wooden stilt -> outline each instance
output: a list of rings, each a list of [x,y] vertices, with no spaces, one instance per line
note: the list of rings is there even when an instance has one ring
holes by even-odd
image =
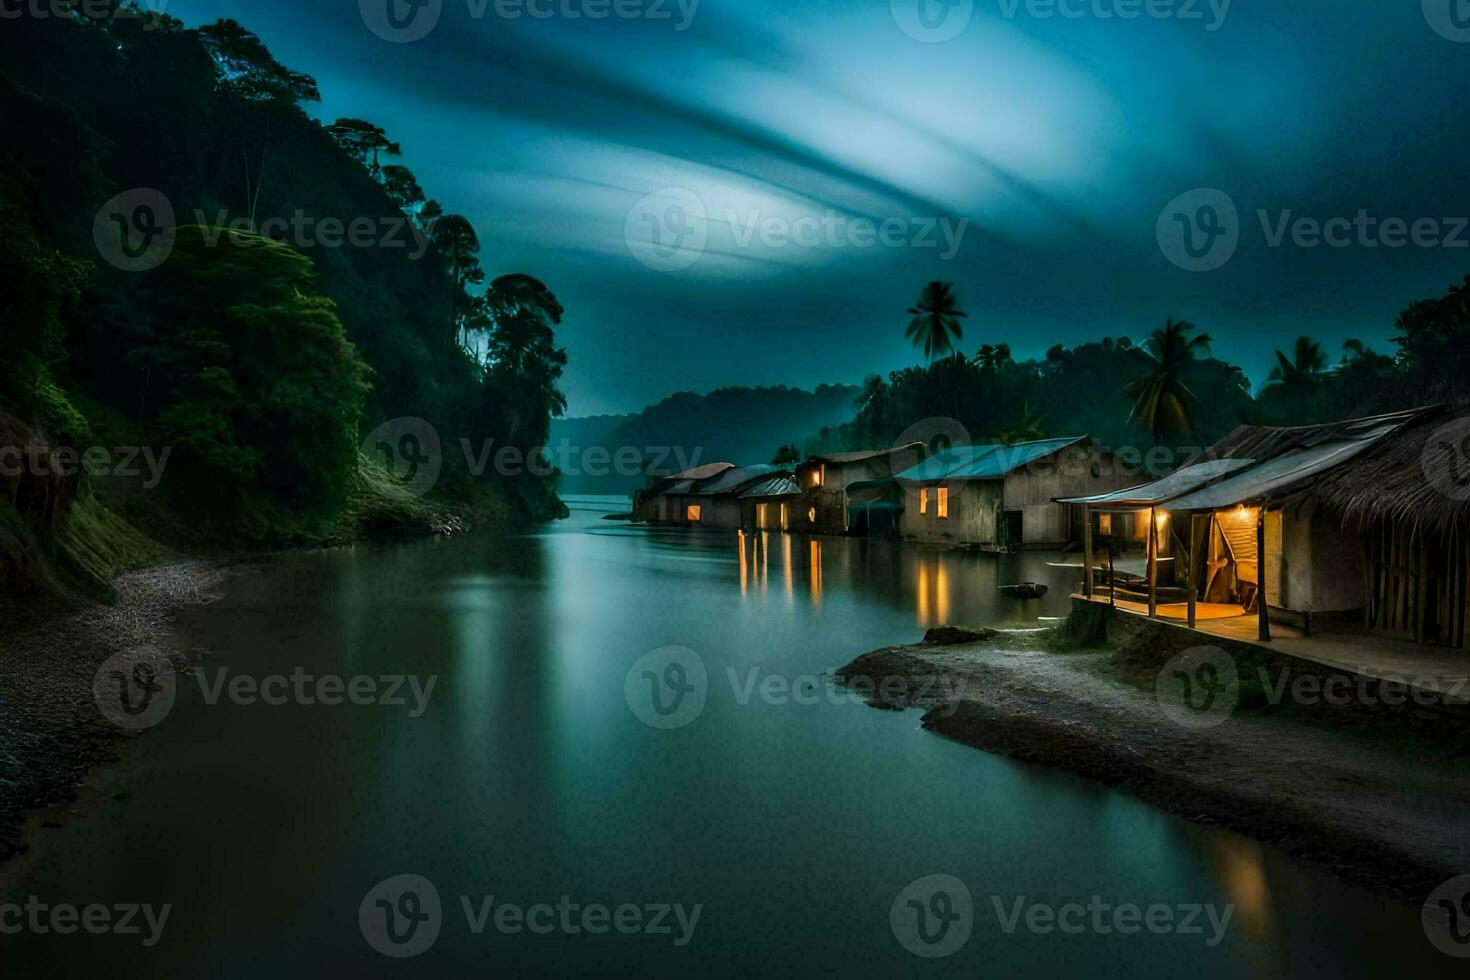
[[[1271,640],[1269,617],[1269,607],[1267,585],[1268,563],[1266,559],[1266,521],[1267,507],[1264,501],[1260,505],[1257,530],[1257,538],[1258,638],[1265,643]]]
[[[1109,600],[1110,606],[1116,607],[1116,581],[1114,573],[1114,560],[1112,544],[1110,540],[1107,544],[1108,574]]]
[[[1190,514],[1188,562],[1185,583],[1187,595],[1187,616],[1188,626],[1192,628],[1196,627],[1199,547],[1198,519],[1196,515]]]
[[[1090,599],[1093,595],[1093,549],[1092,516],[1089,504],[1082,504],[1083,526],[1083,545],[1084,571],[1083,594]]]
[[[1147,574],[1149,595],[1148,604],[1148,614],[1150,618],[1157,618],[1157,569],[1158,547],[1156,508],[1151,506],[1149,513],[1149,524],[1147,546]]]

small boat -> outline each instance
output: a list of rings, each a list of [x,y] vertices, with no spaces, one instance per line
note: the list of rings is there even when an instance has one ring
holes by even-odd
[[[1048,591],[1048,585],[1032,582],[1001,586],[998,590],[1009,597],[1023,599],[1036,599],[1045,596]]]

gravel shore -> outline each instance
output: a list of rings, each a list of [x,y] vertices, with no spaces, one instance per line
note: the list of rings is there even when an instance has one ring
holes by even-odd
[[[130,573],[116,580],[117,601],[110,605],[93,605],[0,635],[0,861],[26,849],[20,834],[27,811],[76,803],[88,769],[115,759],[130,734],[107,720],[94,701],[93,686],[99,668],[111,655],[149,647],[184,668],[192,659],[172,626],[176,614],[191,605],[212,601],[224,573],[218,565],[205,562],[179,562]]]
[[[1112,650],[1055,653],[1051,631],[1005,633],[951,645],[925,643],[880,649],[861,655],[838,672],[838,678],[882,708],[921,708],[924,728],[977,748],[1063,769],[1120,789],[1188,819],[1229,828],[1416,904],[1438,884],[1470,867],[1470,758],[1444,728],[1345,711],[1341,718],[1284,707],[1242,709],[1213,727],[1189,727],[1172,721],[1153,690],[1161,665],[1142,663],[1136,654]]]

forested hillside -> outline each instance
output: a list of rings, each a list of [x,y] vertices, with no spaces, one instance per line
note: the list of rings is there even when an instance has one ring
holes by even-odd
[[[551,518],[564,512],[544,467],[477,467],[461,445],[513,446],[533,454],[564,403],[557,384],[566,360],[552,333],[564,313],[550,288],[518,270],[482,270],[473,225],[427,195],[398,157],[407,151],[365,119],[317,122],[307,110],[320,97],[312,78],[280,64],[246,27],[228,20],[191,31],[175,19],[119,8],[111,15],[7,19],[0,35],[0,114],[7,126],[0,166],[0,284],[7,308],[0,325],[0,593],[104,591],[112,573],[169,547],[271,545],[348,539],[372,531],[413,531]]]

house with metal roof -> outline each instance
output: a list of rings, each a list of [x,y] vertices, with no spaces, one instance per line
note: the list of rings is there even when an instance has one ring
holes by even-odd
[[[1081,509],[1055,499],[1068,493],[1108,491],[1137,481],[1138,473],[1084,435],[1019,443],[950,447],[895,475],[894,483],[902,504],[897,523],[903,537],[915,540],[975,546],[1000,550],[1059,547],[1081,539]]]
[[[1061,502],[1085,508],[1083,594],[1153,618],[1181,620],[1189,627],[1242,638],[1249,619],[1251,640],[1270,643],[1274,629],[1291,641],[1318,633],[1364,632],[1465,650],[1470,596],[1470,410],[1446,406],[1433,407],[1320,425],[1289,427],[1241,426],[1194,461],[1162,479],[1118,492],[1068,497]],[[1098,523],[1121,513],[1141,515],[1147,544],[1145,577],[1133,580],[1102,571],[1094,543]]]
[[[791,481],[792,469],[780,465],[764,464],[738,467],[727,464],[709,464],[692,476],[682,474],[662,482],[641,498],[641,517],[650,524],[658,524],[736,529],[742,527],[742,499],[746,493],[777,480]]]
[[[854,525],[850,489],[857,485],[889,480],[898,472],[911,467],[924,459],[928,452],[923,444],[917,442],[883,449],[813,455],[796,468],[795,478],[802,491],[802,498],[792,510],[789,529],[810,533],[843,534],[865,529]]]

